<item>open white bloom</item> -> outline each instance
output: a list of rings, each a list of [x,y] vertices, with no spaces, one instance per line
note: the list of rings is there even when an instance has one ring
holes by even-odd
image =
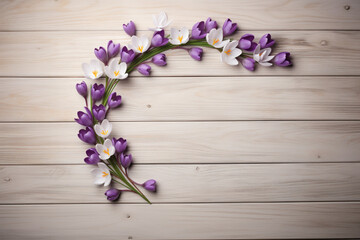
[[[238,49],[240,48],[236,48],[238,45],[238,41],[236,40],[226,44],[226,45],[223,49],[222,53],[221,54],[221,61],[226,63],[230,65],[238,65],[238,61],[236,58],[242,54],[242,50]]]
[[[109,185],[111,181],[111,177],[109,168],[104,163],[100,162],[99,164],[98,162],[98,168],[92,170],[91,172],[95,180],[94,179],[94,184],[99,185],[104,184],[104,186],[108,186]]]
[[[174,45],[179,45],[187,43],[189,40],[189,30],[185,27],[184,27],[179,30],[174,28],[171,28],[170,39],[170,43]]]
[[[269,56],[271,52],[271,48],[267,48],[260,50],[260,44],[258,44],[255,49],[253,53],[253,59],[259,63],[260,65],[270,67],[268,66],[272,66],[272,63],[268,63],[275,57],[273,56]]]
[[[171,21],[168,21],[168,18],[166,13],[164,12],[162,12],[158,15],[153,15],[153,22],[155,26],[155,28],[150,28],[150,30],[156,31],[160,31],[170,24]]]
[[[213,28],[206,36],[206,39],[208,44],[215,47],[216,48],[221,48],[225,46],[230,40],[227,40],[223,41],[223,31],[221,28],[217,29]]]
[[[103,160],[106,160],[110,158],[115,152],[115,147],[113,145],[111,140],[110,139],[106,139],[104,143],[105,144],[96,144],[95,149],[96,147],[96,150],[99,154],[99,158]]]
[[[140,37],[140,38],[134,35],[134,36],[131,37],[131,44],[129,44],[129,47],[135,51],[135,52],[139,53],[143,53],[147,51],[150,46],[150,42],[148,38],[145,36]]]
[[[96,124],[94,127],[95,133],[99,136],[103,138],[105,138],[109,136],[112,130],[112,124],[106,119],[105,119],[100,123],[102,124]]]
[[[125,62],[121,62],[119,65],[119,58],[115,58],[111,59],[108,65],[109,66],[105,66],[105,72],[108,77],[114,79],[124,79],[128,77],[128,73],[126,73],[127,68],[127,64]]]
[[[94,80],[100,78],[103,74],[103,67],[101,62],[95,59],[94,59],[90,61],[90,64],[86,63],[83,63],[82,66],[83,71],[86,78]]]

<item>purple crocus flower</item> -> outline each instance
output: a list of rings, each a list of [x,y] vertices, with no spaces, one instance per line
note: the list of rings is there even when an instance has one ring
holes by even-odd
[[[253,42],[254,38],[254,35],[250,34],[245,34],[240,38],[238,46],[241,49],[252,52],[254,51],[257,45],[257,43]]]
[[[114,44],[112,40],[111,39],[108,43],[107,47],[108,59],[110,59],[117,56],[119,54],[120,50],[120,44]]]
[[[107,200],[112,201],[114,201],[118,199],[121,193],[121,191],[117,189],[113,188],[109,189],[105,192],[106,197],[107,195]]]
[[[290,60],[290,53],[288,52],[281,52],[276,55],[274,59],[274,63],[278,66],[284,67],[289,66],[292,64]]]
[[[119,139],[113,138],[112,140],[113,146],[114,146],[117,153],[121,153],[124,152],[127,147],[127,143],[126,139],[120,138]]]
[[[106,65],[107,65],[108,59],[108,57],[106,51],[103,47],[99,47],[99,49],[95,48],[94,51],[96,57]]]
[[[100,100],[103,96],[105,92],[105,88],[103,84],[99,84],[99,86],[96,82],[92,87],[91,91],[92,97],[93,100],[96,101]]]
[[[92,128],[88,127],[85,128],[87,129],[83,129],[79,130],[78,136],[80,140],[84,141],[85,143],[94,144],[92,145],[96,144],[96,140],[94,130]]]
[[[90,164],[97,164],[100,160],[99,155],[95,148],[91,148],[86,151],[86,153],[87,157],[84,159],[85,163]]]
[[[207,33],[209,33],[211,29],[217,28],[217,22],[215,21],[211,21],[213,20],[209,17],[206,21],[205,24],[205,29]]]
[[[205,28],[205,24],[204,21],[200,21],[202,22],[197,22],[192,28],[192,35],[191,35],[193,39],[201,39],[205,38],[205,37],[207,33]]]
[[[245,68],[250,71],[254,71],[255,67],[255,60],[251,58],[244,58],[241,62],[244,67]]]
[[[86,113],[85,113],[81,111],[77,111],[78,119],[75,118],[74,120],[81,125],[90,127],[91,126],[93,125],[93,120],[91,112],[87,107],[85,107]]]
[[[132,162],[132,156],[131,154],[127,155],[124,155],[122,152],[120,156],[120,161],[121,165],[125,168],[128,168]]]
[[[88,93],[87,89],[87,85],[86,85],[85,81],[80,82],[82,83],[77,83],[76,85],[76,89],[79,94],[85,98],[86,98]]]
[[[151,180],[148,180],[142,184],[142,185],[146,190],[154,192],[156,191],[156,181],[153,179],[149,179]]]
[[[101,104],[98,106],[94,104],[93,107],[93,114],[96,120],[100,122],[105,118],[106,112],[105,106],[104,106]]]
[[[166,61],[166,55],[162,53],[156,55],[152,58],[152,62],[157,65],[160,66],[165,66],[167,64]]]
[[[151,71],[151,67],[149,65],[145,64],[142,64],[138,66],[137,69],[140,73],[146,76],[149,76]]]
[[[116,94],[116,92],[115,92],[111,93],[111,94],[108,99],[108,104],[109,108],[114,108],[118,107],[121,103],[121,96]]]
[[[122,62],[129,63],[133,60],[135,56],[135,52],[131,49],[128,49],[125,45],[121,50],[121,54],[120,52]]]
[[[275,44],[275,42],[272,38],[271,40],[271,35],[268,33],[269,34],[265,34],[264,37],[263,35],[259,41],[260,47],[263,48],[268,48]]]
[[[135,25],[133,21],[128,22],[130,23],[124,24],[123,23],[123,28],[126,33],[130,36],[132,36],[136,34],[136,29]]]
[[[167,44],[169,40],[166,37],[165,39],[164,33],[165,35],[164,30],[160,30],[162,31],[158,31],[153,34],[153,39],[152,37],[151,43],[153,47],[158,47],[163,46]]]
[[[233,34],[237,28],[237,24],[236,23],[232,23],[232,21],[228,18],[224,23],[222,29],[223,27],[223,32],[224,36],[227,36]]]
[[[203,52],[203,49],[198,47],[193,47],[195,48],[191,48],[189,51],[190,56],[194,59],[198,61],[201,61]]]

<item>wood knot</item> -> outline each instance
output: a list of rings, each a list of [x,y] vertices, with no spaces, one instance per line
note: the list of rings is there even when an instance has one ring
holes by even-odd
[[[148,107],[146,108],[150,108],[153,107],[149,104],[145,105]]]
[[[11,178],[7,177],[6,176],[3,180],[6,182],[10,182],[11,180]]]
[[[321,46],[326,46],[328,44],[326,40],[323,40],[320,42]]]
[[[199,171],[200,168],[198,166],[195,168],[197,172],[198,171]]]
[[[346,10],[350,10],[350,6],[349,5],[345,5],[344,8]]]
[[[130,218],[131,216],[129,214],[125,217]]]
[[[133,237],[131,236],[129,236],[128,239],[133,239]]]

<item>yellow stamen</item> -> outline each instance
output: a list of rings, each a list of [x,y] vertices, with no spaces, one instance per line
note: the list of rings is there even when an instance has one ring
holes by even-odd
[[[93,71],[92,72],[95,77],[97,77],[98,71],[95,70]]]
[[[184,36],[178,36],[177,38],[179,41],[181,45],[183,37]]]
[[[103,150],[104,153],[110,156],[109,149],[107,147],[107,150]]]
[[[103,171],[102,173],[103,173],[102,177],[104,177],[108,176],[108,173],[107,173]]]
[[[231,49],[228,50],[224,52],[228,55],[230,55],[231,51]]]
[[[145,47],[141,46],[138,46],[139,47],[137,49],[141,52],[143,52],[143,48]]]
[[[102,135],[106,135],[108,132],[108,130],[102,130],[101,133]]]
[[[218,41],[219,43],[219,39],[215,39],[213,42],[213,45],[215,45]]]
[[[114,75],[117,77],[119,73],[119,71],[114,71]]]

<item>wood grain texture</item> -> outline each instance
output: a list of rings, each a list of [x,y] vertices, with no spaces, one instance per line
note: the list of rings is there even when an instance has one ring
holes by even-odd
[[[37,0],[19,0],[11,1],[1,1],[0,8],[2,13],[0,17],[0,30],[113,30],[121,28],[121,24],[134,20],[138,29],[145,30],[152,26],[152,16],[164,10],[173,21],[171,26],[181,26],[186,25],[190,28],[196,22],[211,17],[221,24],[228,17],[239,24],[240,29],[280,29],[339,29],[360,30],[360,18],[358,13],[360,9],[359,0],[304,0],[300,1],[288,0],[250,0],[234,1],[230,0],[214,1],[198,1],[184,0],[180,2],[161,0],[150,1],[142,0],[125,1],[107,0],[59,0],[55,1]],[[349,10],[344,9],[346,5],[350,6]]]
[[[220,53],[213,49],[206,49],[202,61],[196,61],[191,58],[186,51],[180,49],[167,52],[167,59],[168,65],[164,67],[153,67],[152,76],[215,76],[264,75],[360,75],[360,68],[354,66],[360,65],[360,31],[355,31],[271,31],[273,37],[278,42],[273,52],[290,51],[293,57],[294,66],[287,68],[277,67],[271,68],[258,66],[255,72],[246,71],[242,66],[231,66],[220,62]],[[93,48],[106,45],[109,39],[125,44],[130,42],[130,37],[119,31],[68,31],[66,32],[0,32],[0,70],[0,76],[66,76],[77,77],[84,76],[81,67],[81,62],[88,62],[95,57],[93,52]],[[257,40],[268,31],[253,31]],[[240,32],[232,38],[238,38],[246,32]],[[141,34],[152,36],[152,32],[147,31]],[[141,75],[135,71],[131,76]]]
[[[119,239],[220,239],[291,239],[300,238],[304,239],[325,238],[360,238],[360,203],[282,203],[280,204],[183,204],[159,205],[129,205],[125,204],[113,205],[109,204],[105,205],[48,205],[26,206],[0,206],[0,235],[7,239],[67,239],[75,236],[79,239],[111,239],[115,237]]]
[[[168,163],[255,163],[336,162],[360,162],[360,122],[349,121],[331,122],[276,122],[272,121],[268,122],[253,122],[129,122],[113,123],[113,136],[127,138],[129,149],[133,156],[135,163]],[[81,143],[76,134],[80,126],[74,123],[2,123],[0,127],[0,164],[82,164],[85,152],[89,145]]]

